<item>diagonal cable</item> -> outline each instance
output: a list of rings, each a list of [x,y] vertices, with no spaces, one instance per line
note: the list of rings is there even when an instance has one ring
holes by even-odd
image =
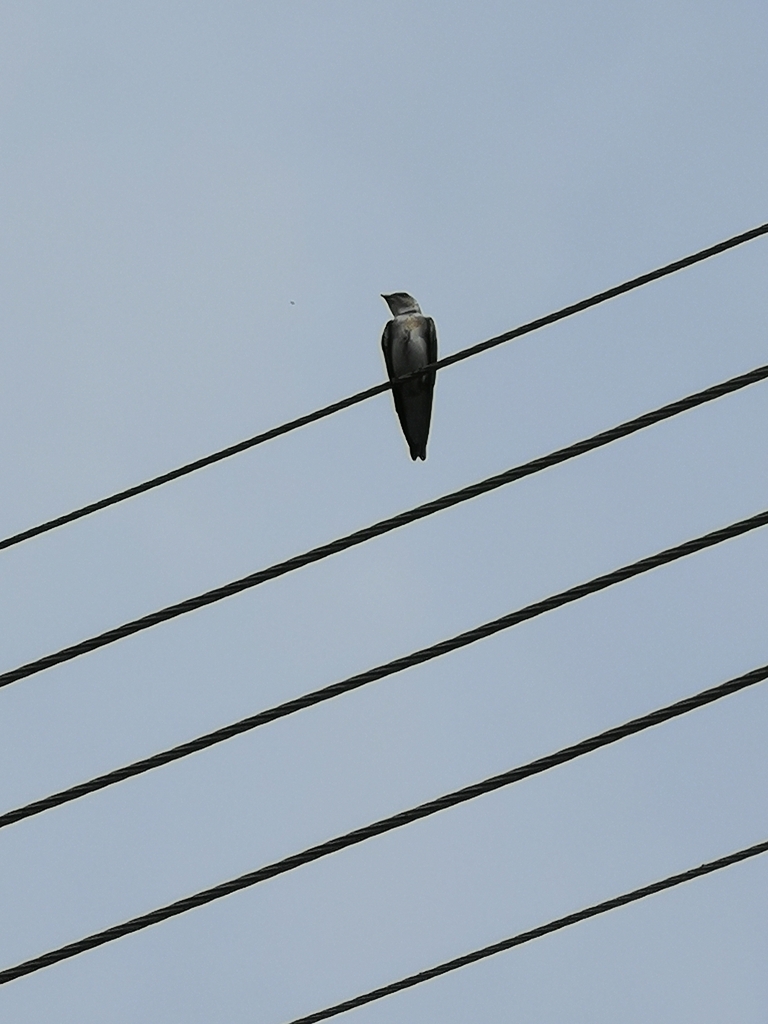
[[[179,915],[360,843],[523,780],[601,748],[757,683],[768,677],[768,664],[746,674],[593,736],[553,753],[346,833],[250,872],[35,957],[0,972],[1,985]]]
[[[237,443],[69,512],[0,540],[0,550],[10,547],[180,478],[371,398],[391,389],[393,383],[386,381]],[[476,344],[430,364],[429,369],[440,369],[547,326],[702,261],[768,233],[768,222],[589,297],[487,340]],[[399,379],[407,379],[423,369]]]
[[[0,815],[0,829],[170,763],[267,724],[407,669],[437,658],[622,581],[729,538],[732,526],[653,555],[519,609],[460,634],[267,709],[188,741],[11,810]],[[747,521],[750,530],[768,522],[768,512]]]
[[[417,985],[515,947],[663,891],[768,852],[768,840],[668,877],[575,912],[438,965],[306,1016],[292,1020],[289,1024],[314,1024],[403,990]]]
[[[573,458],[692,408],[743,388],[768,377],[768,364],[659,408],[598,434],[428,502],[226,584],[145,615],[0,674],[0,688],[124,638],[264,583],[446,509]]]

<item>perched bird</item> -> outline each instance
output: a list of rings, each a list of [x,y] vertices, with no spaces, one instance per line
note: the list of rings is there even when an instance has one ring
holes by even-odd
[[[417,301],[404,291],[382,296],[394,317],[385,326],[381,343],[389,379],[394,380],[437,361],[437,339],[434,321],[423,315]],[[430,423],[435,375],[434,370],[413,377],[393,387],[392,391],[396,411],[413,460],[418,458],[425,460]]]

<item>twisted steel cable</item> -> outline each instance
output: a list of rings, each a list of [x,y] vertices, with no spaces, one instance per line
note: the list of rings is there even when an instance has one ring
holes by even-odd
[[[647,897],[768,852],[768,841],[764,841],[688,870],[668,877],[536,927],[438,965],[306,1016],[292,1020],[289,1024],[314,1024],[387,996],[430,980],[486,958]]]
[[[461,503],[600,447],[692,408],[741,389],[768,377],[768,365],[763,365],[748,372],[666,405],[583,440],[440,497],[241,578],[145,615],[0,674],[0,688],[154,626],[249,589]]]
[[[167,764],[307,708],[436,658],[630,578],[768,523],[768,512],[660,552],[529,605],[455,636],[285,702],[178,745],[9,811],[0,815],[0,829]]]
[[[746,674],[583,740],[553,753],[359,828],[242,875],[42,954],[0,972],[0,985],[146,928],[345,849],[538,774],[673,718],[757,683],[768,677],[768,664]]]
[[[391,389],[394,382],[386,381],[215,452],[96,501],[0,540],[0,551],[168,483],[367,400]],[[768,233],[768,222],[589,297],[529,322],[502,334],[459,351],[435,362],[424,369],[441,369],[535,331],[702,261]],[[415,373],[398,379],[406,380]]]

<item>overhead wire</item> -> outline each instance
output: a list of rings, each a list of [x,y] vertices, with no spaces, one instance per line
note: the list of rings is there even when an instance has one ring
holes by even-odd
[[[502,775],[448,795],[430,803],[393,816],[389,819],[383,819],[364,829],[358,829],[354,833],[350,833],[261,869],[152,912],[141,917],[88,937],[70,945],[0,973],[0,984],[68,957],[193,908],[249,885],[251,885],[358,842],[361,842],[373,836],[408,823],[540,771],[654,724],[674,716],[669,713],[663,717],[657,718],[657,721],[649,721],[645,725],[622,732],[641,720],[635,720],[635,722],[592,738],[592,745],[587,748],[584,745],[590,741],[583,741],[582,744],[575,745],[573,748],[567,748],[567,751],[558,753],[561,755],[559,760],[552,761],[552,758],[557,756],[551,754],[549,758],[539,759],[539,762],[533,762],[531,765],[505,773],[506,781],[501,782]],[[581,448],[579,451],[572,450],[580,446],[569,446],[571,452],[567,455],[562,454],[567,450],[561,449],[550,456],[534,461],[522,467],[515,467],[514,469],[503,474],[499,474],[496,478],[491,478],[494,482],[484,481],[410,511],[409,513],[402,513],[388,521],[384,521],[368,528],[368,531],[359,531],[340,541],[345,542],[343,547],[335,548],[335,550],[328,550],[340,542],[333,543],[214,590],[151,614],[10,672],[0,675],[0,685],[4,685],[120,638],[120,636],[126,636],[138,631],[140,628],[148,628],[157,623],[230,595],[250,586],[255,586],[258,582],[264,582],[266,579],[274,578],[275,575],[282,575],[284,572],[292,570],[284,567],[292,563],[291,568],[297,568],[321,557],[326,557],[337,550],[344,550],[344,548],[355,543],[362,543],[363,540],[371,539],[367,536],[361,536],[378,527],[378,531],[370,536],[376,536],[387,530],[397,528],[399,526],[607,443],[659,420],[736,389],[736,387],[728,387],[731,382],[716,387],[721,389],[718,394],[712,394],[709,398],[699,398],[699,396],[691,396],[693,399],[699,398],[698,401],[682,400],[678,403],[672,403],[669,407],[665,407],[665,410],[673,406],[680,406],[688,401],[688,403],[673,412],[666,412],[666,415],[658,415],[662,410],[655,410],[655,418],[649,419],[654,413],[646,414],[643,417],[638,417],[635,421],[630,421],[630,424],[637,424],[629,428],[629,423],[605,432],[595,438],[579,443]],[[737,860],[745,859],[747,856],[754,856],[768,848],[768,843],[732,855],[728,858],[723,858],[708,865],[702,865],[701,867],[598,905],[524,934],[525,937],[518,936],[439,966],[430,971],[415,975],[387,987],[357,998],[344,1004],[320,1012],[320,1014],[301,1019],[302,1024],[327,1017],[446,972],[482,957],[492,955],[504,948],[510,948],[512,945],[520,944],[522,941],[528,941],[557,928],[563,927],[589,916],[604,912],[607,910],[676,884],[686,881],[690,877],[695,877],[708,871],[717,870],[719,867],[727,866],[727,863],[735,863]],[[63,516],[0,541],[0,550],[121,501],[328,415],[390,389],[391,383],[389,381],[233,446]],[[764,225],[729,240],[644,275],[623,284],[548,315],[505,334],[480,343],[437,362],[430,368],[436,369],[444,367],[489,349],[513,338],[520,336],[547,325],[676,271],[708,257],[768,232],[768,225]],[[768,512],[702,538],[697,538],[695,541],[686,542],[685,545],[679,545],[677,549],[690,548],[677,554],[676,558],[766,524]],[[470,643],[499,629],[506,628],[505,625],[499,625],[500,622],[511,617],[507,616],[461,635],[462,638],[473,636],[473,639],[463,639],[463,643]],[[748,377],[745,381],[737,386],[745,386],[763,378],[768,374],[768,367],[759,368],[748,375],[742,375],[742,379]],[[651,557],[657,559],[653,565],[649,564],[643,569],[637,569],[636,572],[629,572],[620,578],[627,578],[637,572],[656,567],[656,566],[672,559],[657,560],[668,552],[662,552],[659,555]],[[727,692],[734,692],[734,690],[759,681],[756,677],[751,682],[742,682],[738,687],[733,685],[736,681],[730,681],[730,687]],[[540,608],[535,614],[541,614],[543,611],[549,610],[549,607],[544,607],[547,602],[538,602]],[[760,678],[764,678],[768,674],[768,667],[754,671],[762,674]],[[523,774],[526,768],[530,769],[534,763],[542,766],[547,761],[553,762],[526,772]],[[589,581],[593,584],[608,577],[615,576],[615,572],[604,577],[599,577],[595,581]],[[446,643],[452,643],[460,638],[455,638],[440,645],[434,645],[434,648],[442,647]],[[576,592],[587,584],[581,585],[581,588],[571,588],[571,591],[564,592],[564,594]],[[634,563],[633,566],[624,567],[625,570],[631,570],[641,563]],[[586,593],[594,592],[594,589],[602,589],[602,587],[597,587],[577,596],[585,596]],[[601,737],[607,737],[610,734],[617,734],[612,738],[599,741]],[[657,716],[670,709],[660,709],[660,711],[652,714]],[[716,389],[707,389],[707,392],[701,392],[699,395],[703,395]],[[579,753],[567,753],[581,747]],[[673,708],[685,704],[686,702],[678,702]],[[695,703],[693,706],[699,706],[706,700]],[[522,609],[519,613],[511,613],[514,616],[529,609]],[[297,700],[304,700],[315,695],[306,695],[306,697]],[[710,696],[708,700],[718,699],[718,697]],[[275,713],[269,720],[280,716]],[[455,649],[455,646],[462,646],[463,644],[457,644],[449,649]],[[333,687],[324,688],[324,692],[332,689]],[[675,712],[676,714],[686,713],[681,710]],[[578,598],[572,595],[569,599],[574,600]],[[491,625],[496,627],[486,632]],[[508,777],[517,773],[517,778]],[[713,690],[721,690],[722,687],[713,688]],[[603,583],[603,586],[611,585],[610,583]],[[271,714],[263,711],[261,715]],[[640,562],[649,562],[647,558]],[[11,823],[2,820],[2,824]],[[550,607],[557,607],[557,604],[550,605]],[[753,677],[755,673],[746,674]],[[692,544],[698,544],[696,547],[691,547]],[[614,579],[612,582],[618,582],[619,579]],[[527,614],[524,618],[533,617]],[[388,527],[382,528],[386,522]],[[523,621],[522,617],[515,621]],[[687,702],[697,698],[689,698]],[[316,552],[324,551],[323,555]],[[513,622],[508,622],[507,625],[512,625]],[[333,684],[337,687],[343,684]],[[691,710],[692,706],[684,709]],[[225,730],[218,730],[219,734]],[[415,652],[422,655],[424,652]],[[395,526],[395,521],[400,520]],[[713,536],[719,539],[713,540]],[[257,581],[255,577],[261,577]],[[557,598],[564,595],[556,595]],[[484,631],[478,634],[478,630]],[[120,635],[114,635],[120,631]],[[718,695],[724,696],[724,692]],[[180,748],[174,748],[174,752]],[[311,702],[316,704],[317,700]],[[701,544],[702,541],[709,541]],[[212,745],[208,742],[205,745]],[[256,726],[250,725],[249,728]],[[278,709],[272,709],[273,712]],[[645,716],[646,719],[651,716]],[[277,573],[275,570],[280,569]]]
[[[277,705],[188,741],[6,812],[0,815],[0,829],[185,757],[302,710],[446,654],[640,574],[752,530],[768,523],[768,510],[755,517],[662,551],[558,593],[422,649]]]
[[[455,958],[311,1014],[294,1019],[288,1024],[314,1024],[412,987],[581,922],[677,886],[768,852],[768,841],[764,841],[688,870],[665,878],[588,907]]]
[[[321,408],[137,484],[0,540],[0,550],[6,549],[168,483],[367,400],[391,389],[394,382],[386,381]],[[429,370],[442,369],[576,314],[752,240],[768,232],[768,222],[713,245],[519,326],[511,330],[461,350],[398,379],[398,383]]]
[[[262,867],[52,950],[0,971],[1,985],[139,931],[353,846],[546,771],[688,712],[764,680],[768,675],[768,664],[741,676],[597,734],[547,755],[348,832]]]
[[[610,443],[637,431],[762,380],[768,377],[768,365],[763,365],[743,374],[639,416],[600,433],[415,507],[238,579],[144,615],[69,646],[43,656],[0,674],[0,688],[118,641],[129,636],[257,586],[451,507]]]

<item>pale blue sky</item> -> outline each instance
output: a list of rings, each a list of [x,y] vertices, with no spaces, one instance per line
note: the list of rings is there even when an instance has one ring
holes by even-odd
[[[763,2],[540,3],[536,2],[5,3],[0,10],[0,338],[0,535],[4,536],[381,380],[382,291],[410,290],[436,322],[443,355],[767,220],[768,9]],[[0,833],[0,968],[418,802],[512,766],[767,662],[768,532],[763,530],[612,589],[464,650]],[[768,689],[757,687],[676,722],[1,988],[0,1017],[15,1024],[278,1023],[768,836]],[[762,384],[600,451],[0,692],[0,810],[5,810],[474,625],[634,559],[768,507],[766,384]],[[428,462],[411,464],[387,395],[104,513],[0,554],[1,671],[766,362],[767,240],[759,241],[439,374]],[[756,860],[521,948],[348,1015],[357,1024],[500,1022],[764,1023],[768,994],[768,859]]]

